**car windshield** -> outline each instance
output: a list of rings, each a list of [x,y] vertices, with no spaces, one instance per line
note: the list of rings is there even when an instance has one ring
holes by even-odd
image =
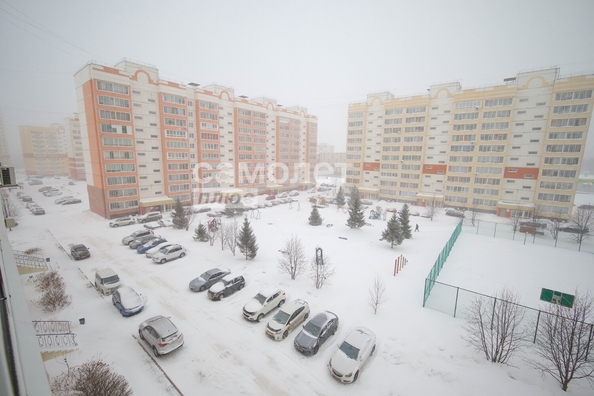
[[[346,341],[340,345],[339,349],[347,355],[347,357],[352,358],[350,359],[356,360],[358,356],[360,350],[346,342]]]
[[[281,310],[274,316],[273,320],[274,319],[277,323],[282,324],[286,324],[290,316],[289,314]]]
[[[208,271],[200,275],[200,279],[201,278],[204,280],[209,280],[213,275],[214,274],[210,273]]]
[[[104,279],[104,284],[108,284],[115,283],[119,281],[119,279],[118,275],[114,275],[109,277],[108,277]]]
[[[266,299],[266,297],[261,294],[257,294],[255,297],[255,298],[259,303],[263,305],[265,303]]]
[[[78,246],[80,247],[75,247],[74,250],[78,252],[81,252],[87,250],[86,247],[82,246]]]
[[[320,333],[321,329],[321,328],[314,324],[310,321],[304,327],[304,331],[314,337],[318,337]]]
[[[165,254],[167,253],[169,247],[164,247],[160,249],[159,252]]]

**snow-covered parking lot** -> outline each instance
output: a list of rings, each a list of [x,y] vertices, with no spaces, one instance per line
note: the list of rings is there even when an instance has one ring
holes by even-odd
[[[551,378],[545,378],[519,361],[510,366],[492,364],[466,345],[460,336],[462,320],[422,307],[424,280],[459,219],[441,214],[434,219],[411,217],[411,225],[419,224],[420,232],[413,233],[413,238],[394,248],[379,240],[387,222],[368,219],[369,225],[353,231],[345,225],[348,214],[331,205],[320,210],[324,225],[316,227],[308,225],[311,208],[305,193],[299,194],[297,202],[259,209],[259,217],[249,218],[259,246],[255,260],[246,260],[238,251],[236,256],[217,245],[192,240],[194,226],[211,219],[204,213],[198,214],[189,231],[166,228],[154,229],[155,233],[184,246],[188,252],[186,257],[160,265],[122,244],[120,239],[143,226],[139,224],[110,229],[107,220],[89,211],[85,183],[69,186],[66,179],[51,179],[48,183],[82,200],[81,204],[62,206],[54,204],[55,197],[44,197],[35,186],[26,186],[25,191],[46,210],[46,215],[35,216],[23,208],[18,227],[9,232],[12,248],[18,251],[39,246],[65,280],[72,302],[67,308],[52,315],[45,314],[31,302],[30,309],[33,320],[68,320],[77,336],[78,349],[67,355],[70,366],[80,364],[93,357],[100,357],[125,376],[136,395],[178,395],[166,377],[185,395],[205,394],[220,395],[335,395],[339,394],[368,395],[566,395]],[[265,336],[265,327],[272,313],[259,323],[248,322],[242,318],[242,306],[265,287],[282,287],[291,300],[299,298],[308,302],[312,315],[327,309],[340,317],[339,331],[312,357],[302,356],[292,345],[299,328],[282,341],[276,342]],[[454,249],[456,263],[445,273],[450,284],[460,280],[468,288],[482,288],[480,271],[466,271],[474,263],[489,266],[489,260],[513,260],[515,248],[533,249],[534,262],[524,263],[520,273],[527,274],[543,260],[560,260],[568,251],[511,244],[504,240],[477,236],[467,248],[467,254]],[[326,365],[339,343],[353,328],[364,325],[377,335],[377,350],[354,385],[342,385],[330,375]],[[335,267],[336,272],[329,285],[317,290],[305,272],[294,280],[277,269],[277,262],[285,243],[293,234],[299,237],[310,260],[314,258],[316,247],[322,247],[325,259]],[[96,269],[112,267],[124,282],[148,298],[147,306],[140,314],[124,319],[112,305],[111,298],[101,296],[91,285]],[[155,359],[164,372],[160,371],[146,345],[137,339],[138,323],[155,315],[168,315],[183,333],[186,345],[171,354]],[[210,301],[205,292],[195,294],[187,287],[190,281],[212,267],[225,267],[246,277],[246,287],[220,302]],[[561,279],[564,289],[578,282],[581,291],[594,290],[594,277],[591,254],[571,252],[570,277],[564,279],[564,271],[552,272],[535,271],[534,287],[554,287]],[[387,288],[387,300],[375,315],[368,303],[369,289],[376,275],[382,276]],[[71,260],[59,246],[69,251],[69,245],[83,243],[90,248],[91,258],[79,261]],[[488,272],[494,289],[516,282],[511,265],[504,273]],[[591,395],[592,390],[587,383],[571,382],[569,395]],[[66,369],[62,358],[46,361],[46,367],[51,376]],[[22,275],[23,286],[30,301],[38,297],[28,276]],[[398,275],[393,276],[394,261],[402,253],[409,263]],[[481,246],[492,248],[493,243],[500,257],[482,257]],[[533,284],[524,281],[516,286],[531,293]],[[402,204],[381,202],[383,206],[400,208]],[[422,208],[412,207],[412,211],[423,212]]]

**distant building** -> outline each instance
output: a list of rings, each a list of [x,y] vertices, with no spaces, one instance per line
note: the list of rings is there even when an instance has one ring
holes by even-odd
[[[64,127],[58,124],[53,124],[48,127],[32,126],[23,126],[19,127],[21,144],[25,167],[26,174],[29,176],[69,176],[68,157],[68,138]]]
[[[5,166],[9,166],[12,165],[10,150],[7,141],[5,128],[4,121],[0,110],[0,163]]]
[[[64,120],[65,127],[68,139],[67,149],[68,153],[69,177],[74,180],[85,181],[86,177],[84,158],[79,120],[77,115],[72,118],[68,118]]]
[[[463,90],[458,82],[432,85],[426,94],[397,98],[389,92],[369,94],[365,102],[350,105],[348,110],[346,190],[357,186],[364,197],[390,199],[420,205],[434,204],[495,213],[508,218],[515,213],[528,216],[536,212],[541,217],[570,217],[594,104],[594,75],[560,77],[558,68],[544,70],[518,73],[516,77],[505,79],[502,85]]]
[[[346,165],[346,152],[335,152],[334,146],[326,143],[318,143],[318,163],[319,175],[324,176],[344,177]],[[325,164],[331,165],[329,167]]]
[[[317,117],[308,114],[307,109],[299,106],[284,107],[272,99],[264,97],[249,99],[245,96],[236,96],[233,88],[215,84],[202,87],[194,83],[183,84],[161,79],[155,67],[124,60],[112,67],[89,63],[74,74],[90,207],[93,212],[108,218],[152,210],[168,210],[177,198],[186,205],[234,195],[274,193],[289,189],[305,189],[313,183],[313,173],[317,158]]]

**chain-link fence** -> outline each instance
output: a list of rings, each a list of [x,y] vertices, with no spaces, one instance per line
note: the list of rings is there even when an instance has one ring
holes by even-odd
[[[472,313],[471,306],[476,299],[484,299],[486,306],[491,307],[494,315],[498,304],[506,303],[516,305],[523,314],[523,319],[521,325],[521,329],[526,331],[526,341],[535,342],[539,336],[548,337],[542,332],[546,331],[547,325],[542,323],[552,323],[552,320],[546,320],[545,316],[552,315],[551,313],[522,305],[513,303],[490,296],[455,286],[431,280],[427,277],[425,289],[428,283],[433,283],[431,295],[425,302],[425,307],[450,315],[457,318],[468,319]],[[584,324],[587,341],[588,349],[590,349],[589,345],[594,342],[594,324],[574,321],[572,319],[572,323]],[[566,318],[551,316],[557,320],[571,320]],[[586,354],[586,359],[594,358],[594,356]],[[560,321],[558,326],[563,326]]]
[[[536,244],[550,246],[565,249],[590,253],[594,253],[594,235],[590,232],[583,235],[581,245],[577,241],[578,234],[570,232],[559,231],[557,239],[553,238],[552,234],[547,227],[536,228],[534,234],[530,234],[525,232],[520,232],[523,228],[519,225],[515,226],[516,230],[514,232],[514,225],[509,223],[502,223],[480,220],[475,220],[474,227],[469,219],[465,219],[464,224],[463,231],[488,236],[507,239],[523,245],[530,244]]]
[[[423,306],[425,306],[425,303],[431,293],[431,291],[439,274],[449,255],[454,244],[461,232],[462,228],[462,221],[460,221],[457,226],[454,230],[450,238],[440,253],[434,265],[431,270],[425,283]],[[431,280],[433,282],[427,282],[427,280]]]

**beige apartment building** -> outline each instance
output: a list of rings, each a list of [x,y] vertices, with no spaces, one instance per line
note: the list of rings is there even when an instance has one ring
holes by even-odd
[[[558,68],[518,73],[516,77],[505,79],[502,85],[465,89],[457,82],[432,85],[426,94],[397,98],[389,92],[369,94],[366,102],[351,104],[348,109],[346,190],[356,185],[364,197],[389,199],[424,206],[429,204],[495,213],[507,218],[516,213],[527,217],[535,212],[544,217],[567,217],[571,214],[593,108],[594,74],[562,76]]]
[[[64,127],[58,124],[53,124],[48,127],[32,126],[20,126],[19,129],[22,151],[26,173],[29,176],[68,176],[69,172],[68,166],[67,137]]]
[[[274,193],[289,189],[306,189],[313,181],[313,173],[316,162],[317,117],[308,114],[307,109],[299,106],[286,107],[267,97],[251,98],[236,95],[233,88],[215,84],[202,87],[195,83],[184,84],[160,78],[158,68],[125,60],[112,67],[90,63],[81,68],[74,76],[78,104],[83,155],[91,210],[107,218],[119,217],[126,214],[169,209],[178,198],[185,205],[221,199],[236,195]]]
[[[64,119],[64,123],[67,135],[68,143],[67,145],[68,157],[69,177],[74,180],[82,181],[86,181],[86,176],[82,143],[80,127],[80,122],[77,114],[76,116]]]

